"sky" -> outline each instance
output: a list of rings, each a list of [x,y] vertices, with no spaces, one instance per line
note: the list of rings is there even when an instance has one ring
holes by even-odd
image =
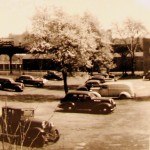
[[[40,7],[51,6],[60,7],[64,9],[67,13],[72,14],[81,14],[81,15],[85,12],[89,12],[98,19],[99,22],[101,26],[105,29],[110,29],[112,24],[115,23],[119,23],[123,22],[126,18],[130,18],[142,23],[147,29],[150,33],[150,0],[0,0],[0,38],[8,36],[8,34],[12,33],[13,34],[20,34],[30,29],[32,22],[32,17],[35,13],[36,12],[36,8]]]

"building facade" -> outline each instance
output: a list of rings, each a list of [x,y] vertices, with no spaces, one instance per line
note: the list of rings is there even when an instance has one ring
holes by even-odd
[[[148,38],[143,38],[143,70],[145,74],[148,70],[150,70],[150,39]]]

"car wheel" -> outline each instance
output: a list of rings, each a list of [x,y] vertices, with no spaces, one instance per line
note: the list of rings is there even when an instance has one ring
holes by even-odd
[[[33,147],[43,147],[45,143],[45,141],[44,137],[40,132],[39,130],[33,130],[33,132],[32,130],[26,138],[27,138],[25,141],[25,145],[27,145]],[[28,137],[29,135],[29,139]]]
[[[48,141],[51,142],[57,142],[59,140],[60,136],[59,131],[56,129],[52,130],[51,130],[49,134],[49,138]]]
[[[43,87],[43,84],[38,83],[37,86],[38,87]]]
[[[64,108],[65,111],[71,111],[75,110],[74,106],[70,105],[66,106]]]
[[[45,143],[44,137],[38,137],[36,141],[35,142],[35,146],[38,147],[43,147]]]
[[[111,110],[107,105],[103,105],[98,107],[94,110],[94,114],[95,113],[107,114],[111,112]]]
[[[23,90],[19,88],[16,88],[15,91],[18,92],[22,92]]]
[[[3,89],[3,85],[1,84],[0,84],[0,89],[4,90]]]
[[[127,96],[125,94],[121,94],[119,98],[122,99],[127,99]]]
[[[110,108],[107,106],[103,106],[101,109],[101,113],[103,114],[107,114],[111,112]]]

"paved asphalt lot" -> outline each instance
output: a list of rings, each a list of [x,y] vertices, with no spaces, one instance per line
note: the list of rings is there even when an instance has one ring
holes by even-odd
[[[49,99],[56,99],[64,96],[65,94],[64,90],[63,89],[63,81],[47,80],[44,87],[43,88],[39,88],[31,86],[25,87],[24,91],[23,92],[19,92],[5,91],[0,90],[0,95],[48,95],[49,97]],[[122,80],[120,79],[116,82],[128,82],[132,83],[134,88],[136,92],[136,96],[138,100],[139,99],[150,97],[150,91],[149,93],[150,86],[150,82],[149,80],[137,79],[126,79]],[[68,82],[69,90],[76,89],[79,85],[83,85],[84,83],[88,78],[88,76],[80,77],[82,76],[78,76],[76,77],[70,77],[68,78]]]
[[[32,107],[36,108],[36,117],[43,119],[50,119],[56,126],[59,130],[61,134],[61,138],[57,143],[43,147],[44,150],[150,150],[150,101],[150,95],[149,91],[150,87],[150,81],[144,81],[141,79],[132,79],[128,80],[122,80],[122,82],[127,82],[127,81],[132,83],[136,91],[137,98],[133,100],[116,100],[117,106],[116,110],[112,114],[106,115],[96,115],[84,112],[75,112],[71,113],[67,112],[64,112],[60,110],[56,110],[56,106],[58,105],[59,101],[49,101],[59,95],[60,97],[64,96],[63,85],[63,81],[48,81],[46,86],[43,88],[36,88],[31,86],[25,88],[24,92],[20,93],[13,92],[7,91],[0,91],[1,96],[4,98],[3,100],[7,99],[9,104],[17,106]],[[87,77],[84,78],[80,77],[73,78],[68,78],[68,84],[70,89],[74,88],[80,84],[83,84]],[[18,97],[18,101],[22,97],[26,98],[28,95],[36,101],[32,102],[21,102],[15,101]],[[35,100],[35,98],[40,99],[44,98],[47,102],[42,103]],[[0,101],[0,106],[4,105],[4,101]],[[10,102],[8,101],[12,98],[11,96],[16,97]],[[116,81],[120,82],[121,80]]]

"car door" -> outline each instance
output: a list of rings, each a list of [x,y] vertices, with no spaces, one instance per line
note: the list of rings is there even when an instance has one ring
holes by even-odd
[[[9,89],[13,88],[11,82],[10,81],[6,79],[6,81],[5,79],[2,86],[5,88],[9,88]]]
[[[24,84],[31,84],[32,82],[31,78],[29,77],[24,77],[23,81],[24,79]]]
[[[79,94],[77,100],[76,101],[76,105],[78,108],[79,109],[89,109],[91,106],[91,99],[89,95],[87,94]]]
[[[110,96],[109,93],[109,86],[107,85],[101,85],[99,91],[98,92],[102,95],[100,96],[104,96],[109,97]]]

